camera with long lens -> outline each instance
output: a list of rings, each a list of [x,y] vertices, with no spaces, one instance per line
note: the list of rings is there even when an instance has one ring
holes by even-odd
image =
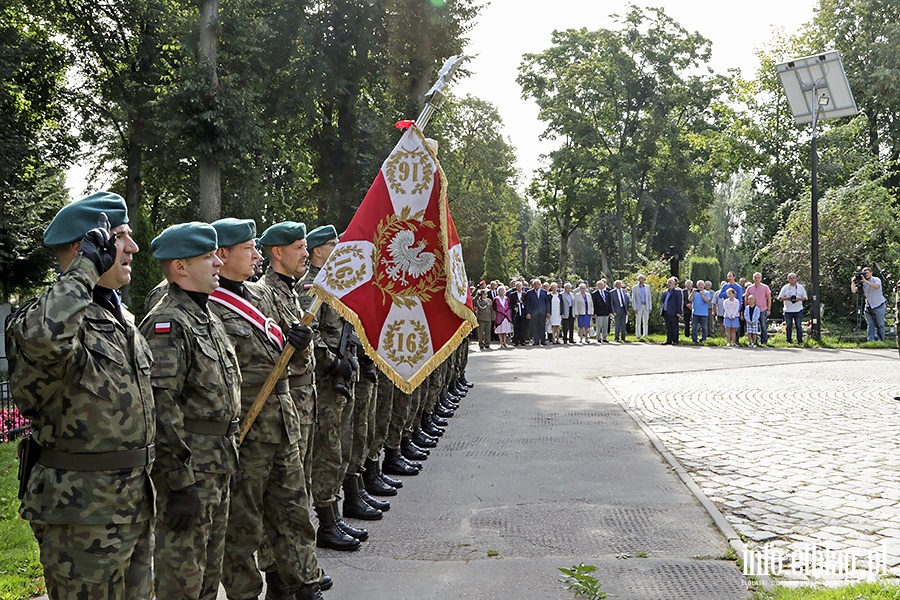
[[[864,271],[857,270],[854,274],[853,280],[858,292],[862,293],[863,282],[865,279],[864,275]]]

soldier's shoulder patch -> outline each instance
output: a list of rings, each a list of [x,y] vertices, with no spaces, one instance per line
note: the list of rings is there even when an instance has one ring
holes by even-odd
[[[164,321],[160,322],[156,322],[154,326],[154,332],[157,334],[169,334],[171,331],[171,321]]]

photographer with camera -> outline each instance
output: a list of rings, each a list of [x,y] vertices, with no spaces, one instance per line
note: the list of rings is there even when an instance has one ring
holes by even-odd
[[[854,294],[861,290],[864,295],[866,302],[864,313],[867,324],[867,341],[884,340],[885,336],[885,325],[886,301],[883,292],[881,280],[873,275],[870,267],[864,267],[856,272],[851,280],[850,289]]]
[[[804,287],[798,283],[796,273],[788,273],[788,283],[781,288],[778,299],[784,303],[783,311],[786,324],[786,334],[788,344],[792,343],[792,336],[793,328],[797,329],[797,341],[801,346],[803,342],[803,327],[802,322],[803,306],[803,302],[807,300],[807,293]]]

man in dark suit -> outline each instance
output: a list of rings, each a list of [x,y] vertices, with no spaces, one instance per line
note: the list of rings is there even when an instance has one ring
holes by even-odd
[[[628,311],[631,309],[631,301],[621,279],[614,282],[615,289],[613,289],[610,295],[610,314],[614,317],[615,327],[615,341],[626,341],[626,332]]]
[[[594,310],[594,314],[596,318],[597,342],[608,343],[609,321],[609,317],[611,310],[610,302],[611,298],[610,290],[607,287],[606,279],[600,279],[596,284],[596,288],[592,295]]]
[[[527,292],[525,296],[525,307],[526,317],[531,323],[532,344],[535,346],[540,345],[546,345],[547,342],[545,333],[546,327],[546,321],[549,317],[549,308],[550,301],[548,293],[543,288],[540,279],[535,278],[532,282],[532,289]]]
[[[524,345],[527,335],[528,320],[526,319],[525,308],[525,293],[522,281],[516,281],[513,288],[507,293],[507,297],[509,298],[514,330],[513,335],[513,346],[519,346]]]
[[[661,309],[665,324],[667,339],[665,345],[678,345],[680,322],[684,307],[684,302],[682,290],[677,287],[677,279],[674,277],[670,277],[667,282],[667,288],[663,293],[661,304]]]

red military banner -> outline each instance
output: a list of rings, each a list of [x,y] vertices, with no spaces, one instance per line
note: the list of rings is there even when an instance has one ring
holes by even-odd
[[[434,153],[427,146],[420,130],[413,124],[406,131],[385,162],[344,234],[314,281],[312,291],[353,324],[368,354],[402,391],[410,393],[461,343],[476,325],[460,241],[449,211],[445,176]]]

